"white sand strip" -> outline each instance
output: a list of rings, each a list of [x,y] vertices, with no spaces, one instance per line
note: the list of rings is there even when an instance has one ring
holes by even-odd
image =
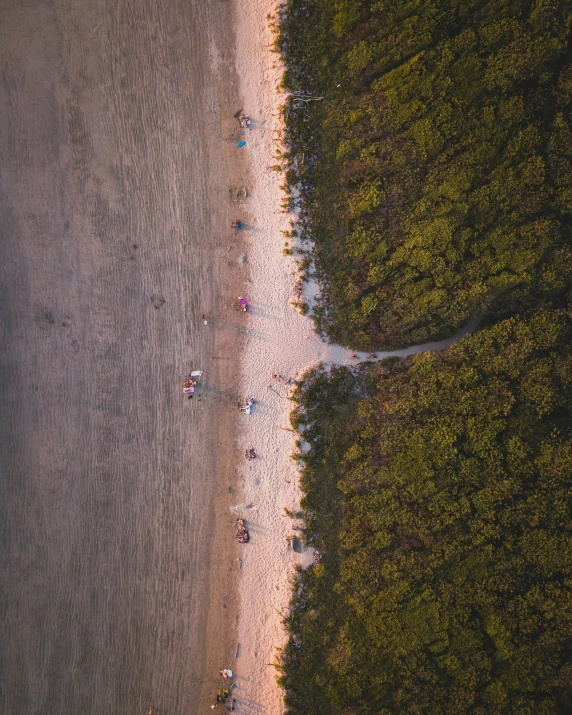
[[[239,657],[231,667],[237,671],[236,708],[238,712],[274,715],[283,711],[282,694],[276,683],[277,672],[271,665],[286,638],[278,612],[285,612],[290,598],[289,578],[296,562],[305,557],[289,548],[288,537],[292,536],[292,521],[283,515],[283,506],[295,511],[301,496],[296,477],[296,464],[289,459],[294,450],[294,434],[289,429],[289,414],[292,404],[287,398],[288,386],[272,378],[276,372],[286,379],[298,376],[310,365],[321,360],[341,362],[349,355],[347,350],[326,346],[313,331],[311,320],[298,314],[292,305],[296,268],[293,258],[282,255],[285,240],[279,230],[289,230],[291,217],[280,211],[282,176],[269,168],[277,162],[273,157],[275,131],[282,128],[278,107],[283,100],[278,91],[282,70],[278,54],[269,51],[273,38],[267,15],[274,15],[276,4],[271,0],[235,0],[238,75],[244,110],[252,119],[252,128],[245,136],[254,186],[247,206],[257,228],[244,236],[250,244],[248,255],[251,282],[247,298],[251,304],[250,315],[245,316],[249,331],[242,363],[244,395],[253,395],[257,401],[251,416],[240,413],[239,419],[245,428],[241,434],[239,448],[255,447],[259,457],[253,461],[244,461],[241,471],[243,491],[240,503],[256,505],[241,512],[251,533],[251,543],[241,547],[243,561],[240,586]]]

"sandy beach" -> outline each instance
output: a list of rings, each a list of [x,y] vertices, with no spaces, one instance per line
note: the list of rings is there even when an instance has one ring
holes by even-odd
[[[224,307],[241,291],[245,275],[241,237],[228,230],[235,208],[229,190],[244,183],[244,167],[232,136],[236,123],[225,109],[236,101],[230,3],[95,2],[43,4],[3,3],[0,51],[2,114],[0,121],[2,266],[0,270],[1,353],[0,364],[0,599],[3,629],[0,653],[0,712],[9,714],[146,713],[198,713],[200,693],[212,692],[218,670],[207,670],[207,621],[210,648],[231,652],[234,548],[229,487],[234,482],[237,354],[245,321]],[[197,399],[183,399],[180,382],[190,369],[205,370]]]
[[[295,511],[300,501],[288,396],[294,380],[317,362],[351,364],[351,352],[325,343],[293,306],[296,262],[284,252],[283,234],[295,217],[280,211],[282,177],[270,168],[281,131],[280,59],[271,49],[275,2],[268,0],[173,3],[159,7],[148,0],[107,5],[99,0],[48,7],[4,2],[0,50],[2,220],[0,408],[0,600],[4,628],[0,658],[0,711],[7,713],[147,713],[151,705],[157,715],[209,712],[225,666],[234,670],[236,712],[277,715],[284,710],[274,662],[285,637],[281,620],[290,599],[290,577],[296,564],[309,565],[313,554],[292,550],[293,524],[283,509]],[[192,368],[205,371],[194,399],[181,395],[181,381]],[[243,517],[252,537],[248,546],[233,541],[235,520]],[[248,394],[257,399],[251,416],[236,409]],[[251,303],[247,315],[230,308],[241,294]],[[234,115],[241,109],[251,117],[251,129],[241,129]],[[395,353],[399,355],[446,346],[446,342]],[[234,218],[245,224],[239,233],[229,228]],[[258,458],[248,462],[243,455],[252,446]],[[305,285],[308,300],[318,288]]]

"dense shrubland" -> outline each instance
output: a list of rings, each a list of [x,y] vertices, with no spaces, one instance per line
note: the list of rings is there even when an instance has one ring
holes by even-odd
[[[282,675],[289,715],[402,712],[427,713],[554,713],[572,710],[572,507],[570,490],[572,469],[572,355],[569,317],[564,311],[541,311],[526,320],[515,316],[476,333],[445,353],[419,355],[406,361],[394,359],[352,371],[346,368],[314,372],[299,389],[293,423],[311,447],[302,460],[306,540],[324,552],[321,563],[298,575],[293,607],[286,623],[291,637],[283,652]]]
[[[278,45],[288,66],[284,83],[292,93],[286,106],[288,183],[298,189],[301,239],[307,238],[323,293],[314,313],[319,328],[336,341],[357,349],[400,346],[449,335],[472,316],[483,316],[480,330],[443,353],[310,373],[296,393],[293,424],[310,447],[300,453],[305,539],[323,554],[320,563],[297,575],[286,625],[290,636],[279,661],[288,715],[371,715],[383,713],[512,713],[516,715],[572,712],[572,393],[570,212],[572,205],[570,2],[555,0],[288,0],[283,10]]]
[[[476,313],[501,318],[524,306],[557,300],[569,280],[572,257],[567,239],[572,205],[572,148],[570,118],[572,68],[569,44],[571,4],[557,0],[379,0],[288,0],[278,43],[286,63],[285,86],[293,93],[285,110],[288,133],[289,182],[302,190],[302,226],[310,230],[315,247],[315,268],[324,288],[316,314],[319,327],[337,342],[365,349],[411,344],[449,335]]]

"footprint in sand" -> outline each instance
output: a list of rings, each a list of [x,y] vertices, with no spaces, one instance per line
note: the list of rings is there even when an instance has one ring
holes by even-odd
[[[164,305],[166,301],[165,301],[164,297],[155,295],[151,295],[151,302],[155,310],[159,309]]]

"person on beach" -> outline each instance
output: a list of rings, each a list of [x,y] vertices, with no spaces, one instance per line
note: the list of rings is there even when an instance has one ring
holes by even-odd
[[[240,220],[234,220],[230,227],[236,230],[241,230],[242,226],[242,224]]]
[[[204,323],[204,325],[207,325],[208,323],[207,318],[206,320],[205,314],[202,314],[202,319]]]

